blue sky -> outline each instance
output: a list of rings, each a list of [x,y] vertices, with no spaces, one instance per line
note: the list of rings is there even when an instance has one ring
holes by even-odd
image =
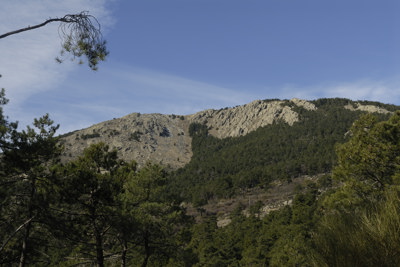
[[[0,33],[39,23],[50,17],[55,17],[87,10],[98,18],[110,51],[107,61],[101,63],[97,72],[91,71],[88,67],[67,61],[60,65],[55,62],[60,46],[57,23],[44,28],[8,37],[0,41],[0,87],[5,87],[10,102],[5,109],[11,120],[19,120],[22,126],[28,124],[36,117],[49,113],[56,122],[61,124],[61,133],[83,128],[102,121],[123,116],[133,112],[175,114],[190,114],[208,108],[221,108],[245,104],[254,100],[275,98],[288,99],[295,97],[312,100],[323,97],[344,97],[356,100],[371,100],[400,105],[400,0],[338,0],[332,1],[310,0],[126,0],[3,0],[0,12]]]

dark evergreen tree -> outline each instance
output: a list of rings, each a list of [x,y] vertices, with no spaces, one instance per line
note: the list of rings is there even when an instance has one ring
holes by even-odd
[[[62,190],[61,191],[62,198],[60,202],[60,209],[65,220],[70,226],[70,245],[75,248],[70,255],[71,263],[80,263],[91,262],[100,267],[105,265],[105,260],[109,255],[105,253],[111,250],[112,245],[107,237],[111,230],[117,212],[118,204],[116,197],[121,190],[123,182],[116,178],[116,173],[122,162],[118,160],[116,150],[109,151],[109,146],[103,143],[98,144],[94,144],[85,149],[82,156],[75,160],[68,163],[59,173]]]
[[[3,237],[0,252],[2,263],[14,263],[18,261],[20,267],[38,262],[47,262],[51,260],[45,257],[47,238],[51,239],[52,214],[50,207],[55,188],[51,167],[57,160],[61,152],[61,148],[55,135],[58,126],[54,126],[47,114],[39,119],[35,119],[33,124],[35,128],[30,127],[20,132],[14,127],[7,123],[3,123],[3,136],[1,144],[2,154],[0,163],[2,171],[0,175],[1,193],[1,230]]]
[[[166,174],[163,168],[158,165],[148,164],[136,173],[131,172],[127,178],[124,185],[123,191],[120,197],[123,203],[123,211],[128,220],[132,222],[130,229],[123,228],[125,232],[126,238],[129,238],[129,244],[133,245],[131,252],[132,257],[131,264],[143,266],[152,265],[166,265],[171,260],[177,264],[182,258],[184,247],[182,238],[184,238],[185,226],[190,222],[189,218],[185,215],[185,210],[181,207],[179,202],[169,198],[165,193],[165,189],[167,182]]]
[[[398,266],[400,262],[400,251],[398,233],[400,218],[399,212],[400,200],[399,196],[400,160],[400,112],[396,112],[388,121],[379,122],[371,115],[365,116],[355,123],[351,130],[351,136],[349,141],[338,147],[338,166],[334,169],[333,176],[339,183],[335,191],[325,197],[323,201],[324,214],[314,234],[315,249],[318,253],[314,257],[317,266]]]

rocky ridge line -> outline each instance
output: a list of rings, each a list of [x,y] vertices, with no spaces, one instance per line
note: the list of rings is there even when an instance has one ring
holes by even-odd
[[[316,110],[315,105],[305,100],[295,98],[290,100],[257,100],[241,106],[216,110],[211,109],[185,116],[173,115],[133,113],[123,117],[99,123],[87,128],[64,135],[62,139],[65,149],[63,160],[69,160],[81,154],[83,149],[94,143],[105,142],[112,148],[117,149],[121,158],[128,161],[135,160],[141,166],[150,161],[163,164],[174,169],[181,167],[188,163],[192,157],[191,140],[188,129],[190,124],[196,122],[208,125],[209,133],[219,138],[234,137],[245,135],[261,127],[277,122],[282,122],[292,125],[299,120],[299,116],[292,107],[300,107],[310,110]],[[365,110],[384,113],[385,109],[374,109],[359,104],[354,110]]]
[[[257,100],[245,105],[219,110],[207,110],[188,116],[190,121],[206,124],[210,130],[209,133],[219,138],[243,136],[261,127],[280,121],[286,122],[287,124],[292,125],[299,120],[299,115],[290,108],[294,105],[310,110],[316,110],[315,105],[307,101],[295,98],[289,101],[285,100],[279,101],[275,101]]]

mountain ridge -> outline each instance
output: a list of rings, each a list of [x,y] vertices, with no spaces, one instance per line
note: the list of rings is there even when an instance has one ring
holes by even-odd
[[[209,109],[189,115],[160,114],[156,113],[148,114],[132,113],[117,119],[105,121],[77,131],[63,135],[61,139],[65,149],[62,160],[68,160],[76,157],[81,154],[84,148],[94,143],[105,142],[112,148],[117,149],[121,158],[128,161],[134,160],[141,166],[150,161],[164,165],[174,169],[182,167],[190,161],[193,154],[191,144],[192,139],[189,134],[189,126],[193,123],[203,124],[207,126],[209,134],[221,139],[231,137],[243,136],[261,127],[281,122],[292,125],[301,119],[298,110],[318,111],[318,107],[315,105],[315,101],[311,101],[294,98],[290,100],[256,100],[249,103],[229,108],[217,109]],[[383,114],[392,112],[379,102],[355,101],[344,99],[346,104],[341,107],[352,111],[374,112]]]

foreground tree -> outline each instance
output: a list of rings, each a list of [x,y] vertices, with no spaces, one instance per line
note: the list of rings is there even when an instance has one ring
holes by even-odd
[[[384,194],[385,190],[392,186],[400,184],[399,176],[400,168],[400,111],[396,111],[387,121],[378,122],[377,118],[370,114],[365,115],[355,122],[350,131],[351,137],[347,142],[337,147],[338,163],[333,172],[333,178],[343,185],[337,192],[326,200],[326,204],[339,209],[350,211],[354,211],[354,206],[362,206],[381,199]]]
[[[59,175],[61,180],[62,190],[61,208],[64,219],[70,226],[70,237],[71,247],[76,247],[70,256],[71,260],[71,264],[94,263],[100,267],[105,266],[105,260],[109,255],[105,255],[105,251],[111,247],[106,237],[109,233],[116,215],[116,210],[118,207],[116,197],[122,186],[121,180],[116,179],[115,174],[122,163],[117,159],[117,154],[115,150],[109,151],[109,146],[103,143],[99,143],[90,146],[84,150],[83,155],[76,160],[68,163]]]
[[[132,223],[130,227],[124,229],[124,234],[127,242],[135,247],[129,251],[135,259],[130,263],[144,267],[149,265],[154,266],[163,266],[167,265],[169,261],[173,261],[172,266],[176,266],[183,256],[182,235],[186,230],[185,226],[190,222],[186,216],[185,211],[176,200],[169,199],[165,192],[167,181],[166,173],[160,165],[148,164],[137,172],[131,172],[130,176],[126,179],[120,198],[123,204],[123,212],[128,221]]]
[[[379,122],[371,115],[366,115],[354,124],[351,130],[352,136],[348,142],[338,147],[338,166],[334,169],[333,176],[339,183],[339,187],[322,201],[324,214],[313,237],[316,251],[315,260],[315,266],[400,266],[400,240],[399,236],[400,218],[400,112],[396,111],[388,121]]]
[[[1,203],[0,229],[3,234],[1,242],[0,253],[2,263],[8,264],[15,263],[19,254],[19,267],[34,263],[42,257],[35,257],[46,249],[44,244],[48,242],[42,238],[49,238],[49,229],[52,222],[49,208],[53,194],[54,184],[50,168],[57,161],[62,148],[58,145],[58,139],[54,136],[58,127],[53,125],[53,121],[46,115],[41,118],[34,120],[34,128],[29,127],[21,132],[16,130],[16,126],[3,121],[1,146],[2,154],[0,164]]]
[[[51,18],[39,24],[8,32],[0,35],[0,39],[16,34],[43,27],[49,23],[58,22],[60,23],[59,28],[59,33],[62,40],[62,44],[61,57],[57,58],[56,60],[61,63],[64,59],[65,53],[70,53],[73,59],[85,57],[90,68],[96,71],[99,61],[104,61],[109,52],[107,51],[106,42],[103,38],[100,25],[96,18],[85,11],[82,12],[77,14],[68,14],[60,18]],[[83,64],[82,59],[78,63]]]

